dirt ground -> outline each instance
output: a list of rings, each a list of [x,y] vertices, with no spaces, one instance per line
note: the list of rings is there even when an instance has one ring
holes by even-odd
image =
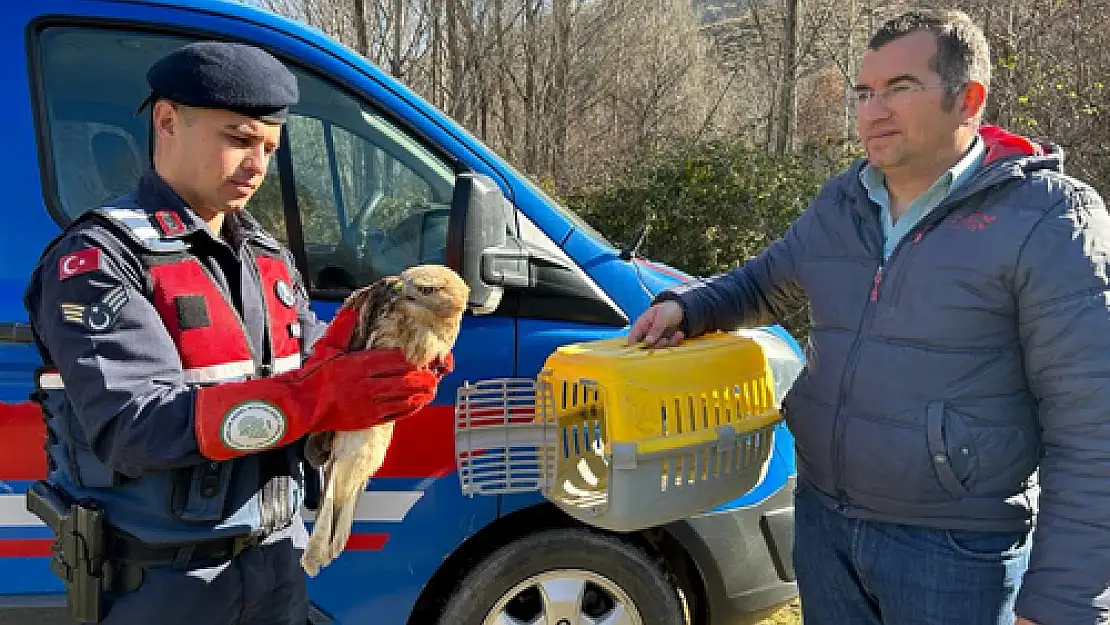
[[[757,623],[757,625],[801,625],[801,610],[799,601],[795,601],[790,604],[782,608],[767,618]]]

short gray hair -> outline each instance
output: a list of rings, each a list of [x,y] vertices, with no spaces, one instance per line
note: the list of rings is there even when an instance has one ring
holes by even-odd
[[[868,47],[874,51],[892,41],[919,31],[928,31],[936,37],[937,51],[930,63],[930,68],[939,75],[946,86],[944,105],[947,110],[954,106],[956,96],[969,81],[979,82],[989,91],[991,72],[991,63],[989,45],[981,28],[964,12],[951,9],[938,10],[928,9],[920,9],[910,11],[891,19],[882,25],[869,41]]]

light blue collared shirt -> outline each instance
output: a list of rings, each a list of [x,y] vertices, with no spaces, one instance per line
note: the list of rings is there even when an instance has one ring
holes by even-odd
[[[888,259],[892,252],[904,236],[909,232],[960,185],[968,180],[981,167],[985,153],[984,142],[977,135],[973,140],[972,146],[961,160],[939,177],[927,191],[913,201],[901,218],[894,222],[890,210],[890,196],[885,184],[885,174],[867,164],[860,172],[860,179],[871,200],[881,207],[881,220],[884,237],[884,260]]]

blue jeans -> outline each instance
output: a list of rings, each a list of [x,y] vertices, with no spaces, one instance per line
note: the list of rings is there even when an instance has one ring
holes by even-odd
[[[1014,602],[1027,564],[1031,540],[1026,532],[983,532],[934,529],[854,519],[830,509],[799,483],[795,499],[795,539],[793,557],[805,624],[812,625],[1014,625]]]

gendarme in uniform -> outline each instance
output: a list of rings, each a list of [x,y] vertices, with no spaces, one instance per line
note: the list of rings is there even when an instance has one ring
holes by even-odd
[[[266,376],[297,369],[326,326],[315,318],[290,254],[243,210],[227,213],[222,233],[213,233],[157,173],[147,169],[133,192],[76,220],[46,251],[32,275],[25,302],[46,369],[39,377],[38,394],[48,426],[48,483],[68,497],[98,502],[110,566],[98,612],[107,614],[105,623],[305,623],[308,606],[298,554],[307,536],[298,512],[305,498],[305,468],[298,443],[214,462],[200,452],[194,426],[195,386]],[[271,55],[249,46],[204,42],[182,48],[153,65],[148,75],[152,97],[198,107],[230,109],[266,121],[281,121],[299,96],[295,77]],[[226,434],[225,445],[249,447],[275,441],[281,427],[263,413],[239,420]],[[76,597],[87,606],[92,598]]]

